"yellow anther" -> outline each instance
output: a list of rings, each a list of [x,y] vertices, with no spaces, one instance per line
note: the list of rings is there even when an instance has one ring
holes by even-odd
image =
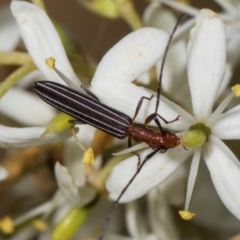
[[[41,231],[46,231],[48,228],[48,226],[46,222],[40,219],[34,219],[36,220],[32,220],[34,221],[32,222],[34,227],[38,230]]]
[[[234,85],[231,89],[233,92],[235,96],[236,97],[240,97],[240,84],[235,84],[237,85]]]
[[[186,220],[190,220],[197,214],[193,213],[189,212],[190,211],[183,210],[181,211],[179,211],[179,215],[180,215],[182,219]]]
[[[12,218],[11,218],[7,216],[5,217],[4,218],[0,220],[0,228],[4,234],[12,234],[14,231],[13,223]]]
[[[93,150],[94,149],[90,148],[86,150],[83,157],[82,162],[83,164],[88,165],[93,165],[94,163],[94,155]]]
[[[50,57],[46,59],[45,62],[50,69],[53,69],[55,66],[55,59],[52,57]]]

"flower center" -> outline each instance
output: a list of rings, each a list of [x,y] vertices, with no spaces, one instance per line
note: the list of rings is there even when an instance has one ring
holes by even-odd
[[[186,147],[189,148],[195,148],[199,147],[205,143],[207,141],[208,141],[211,134],[211,129],[204,124],[202,123],[198,123],[196,124],[191,126],[188,131],[184,133],[181,139],[181,144]]]

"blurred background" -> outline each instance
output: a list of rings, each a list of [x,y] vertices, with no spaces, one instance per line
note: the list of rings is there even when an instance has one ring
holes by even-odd
[[[83,51],[92,62],[98,63],[106,52],[125,35],[131,32],[130,27],[122,20],[110,20],[96,15],[82,7],[76,0],[46,0],[45,3],[48,15],[61,26],[78,50]],[[42,166],[42,159],[45,158],[45,151],[50,151],[48,146],[41,147],[34,149],[23,151],[18,155],[17,160],[15,155],[20,153],[12,150],[11,154],[6,153],[5,149],[0,148],[0,162],[11,155],[12,161],[8,161],[12,168],[15,160],[17,165],[23,160],[28,167],[24,171],[28,171],[34,173],[30,177],[21,180],[23,185],[32,178],[38,179],[34,184],[27,189],[27,195],[32,190],[31,201],[29,201],[28,196],[22,191],[21,186],[15,189],[11,182],[0,183],[0,218],[11,212],[16,212],[20,213],[49,199],[53,194],[56,189],[56,184],[53,176],[49,169],[52,169],[54,164],[52,159],[61,159],[62,150],[60,146],[56,145],[51,157],[51,161],[46,163],[50,165],[48,170],[46,166]],[[201,1],[193,0],[189,3],[197,8],[209,8],[220,13],[221,9],[214,1]],[[134,0],[133,2],[138,13],[141,17],[144,10],[148,4],[148,1],[140,0]],[[4,67],[0,65],[0,82],[12,71],[13,67]],[[234,71],[233,82],[239,82],[240,67],[238,66]],[[205,238],[203,233],[202,238],[187,238],[190,239],[218,239],[214,235],[210,234]],[[0,112],[0,122],[11,124]],[[196,229],[188,226],[182,226],[195,235]],[[86,78],[86,83],[91,80],[93,71],[90,71]],[[0,7],[5,4],[9,4],[11,1],[4,0],[0,0]],[[240,146],[231,145],[238,151]],[[36,185],[38,190],[33,201],[34,194],[36,190]],[[35,162],[31,161],[35,155]],[[78,65],[74,65],[76,70]],[[18,204],[20,200],[22,204]]]

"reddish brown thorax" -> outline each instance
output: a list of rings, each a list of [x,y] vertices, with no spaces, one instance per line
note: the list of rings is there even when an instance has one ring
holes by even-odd
[[[127,136],[131,139],[137,142],[144,142],[154,149],[161,147],[164,149],[173,148],[179,145],[180,143],[180,139],[175,133],[167,132],[169,131],[164,131],[163,133],[159,131],[155,131],[145,127],[144,125],[140,124],[132,123],[132,124],[128,126],[126,133]]]

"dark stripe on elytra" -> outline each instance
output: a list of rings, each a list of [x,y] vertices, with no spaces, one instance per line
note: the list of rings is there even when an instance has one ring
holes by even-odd
[[[131,124],[131,118],[124,114],[101,103],[90,97],[65,86],[56,83],[50,82],[45,82],[43,83],[39,82],[35,84],[35,89],[38,94],[43,100],[47,102],[51,105],[83,122],[93,126],[101,130],[105,131],[114,136],[121,139],[126,137],[126,129],[129,124]]]

